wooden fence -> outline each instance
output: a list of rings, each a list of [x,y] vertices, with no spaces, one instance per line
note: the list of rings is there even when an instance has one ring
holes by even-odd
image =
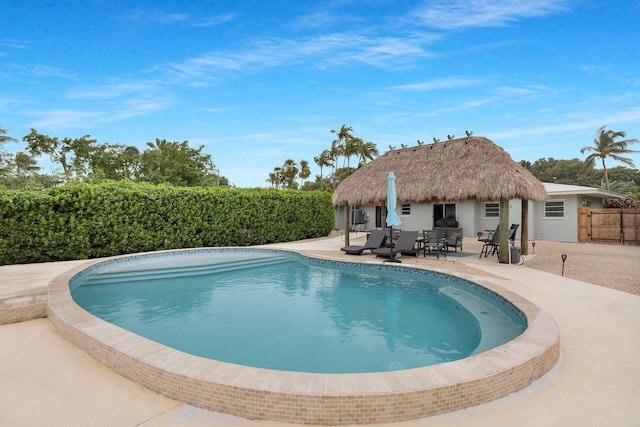
[[[578,242],[584,242],[640,245],[640,208],[628,208],[624,209],[616,208],[604,208],[600,209],[582,208],[578,208]]]

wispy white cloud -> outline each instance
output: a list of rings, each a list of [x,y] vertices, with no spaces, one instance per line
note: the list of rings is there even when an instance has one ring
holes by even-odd
[[[417,35],[409,37],[385,37],[354,33],[334,33],[299,40],[276,38],[257,41],[241,51],[212,51],[179,63],[172,63],[156,68],[156,71],[165,71],[184,80],[203,78],[209,80],[217,78],[219,73],[227,71],[241,71],[251,69],[287,66],[311,62],[319,68],[337,64],[343,65],[360,63],[383,68],[398,67],[432,55],[424,46],[433,39],[427,35]]]
[[[174,24],[183,24],[195,27],[210,27],[220,25],[233,21],[238,17],[234,14],[230,13],[203,17],[195,17],[186,13],[171,13],[156,9],[135,9],[124,15],[122,19],[130,21],[165,25]]]
[[[37,118],[30,126],[37,128],[58,129],[62,129],[70,127],[87,126],[89,122],[98,118],[100,113],[74,110],[57,109],[59,110],[41,111],[36,111],[29,113],[32,116],[36,116]]]
[[[18,80],[29,81],[38,80],[42,78],[56,78],[70,80],[76,79],[78,77],[73,73],[63,69],[46,65],[40,64],[26,66],[15,64],[10,64],[4,68],[10,70],[9,80],[20,81]]]
[[[541,126],[531,127],[527,129],[512,129],[501,132],[493,132],[492,137],[505,139],[524,136],[530,136],[550,134],[567,133],[586,130],[595,130],[604,125],[608,125],[612,124],[619,125],[629,123],[640,123],[640,106],[623,111],[611,111],[606,113],[594,114],[589,117],[583,119],[562,121],[558,123]]]
[[[130,83],[111,84],[99,86],[94,88],[76,89],[72,90],[67,96],[71,99],[113,99],[133,94],[142,93],[148,93],[156,91],[158,88],[157,86],[149,83],[144,83],[128,82]]]
[[[171,106],[171,100],[167,98],[132,98],[116,106],[109,111],[102,114],[99,121],[106,122],[115,122],[131,118],[150,114],[157,111],[165,110]]]
[[[168,24],[189,21],[189,15],[182,13],[170,13],[155,9],[154,10],[134,9],[125,15],[124,19],[138,22],[149,23]]]
[[[26,49],[27,47],[30,43],[26,41],[15,39],[0,39],[0,46],[5,47],[17,49]]]
[[[53,77],[67,79],[73,79],[77,77],[74,74],[59,68],[46,65],[34,65],[30,70],[32,74],[38,77]]]
[[[334,25],[341,17],[337,13],[324,9],[306,15],[300,16],[292,24],[293,28],[299,30],[303,29],[304,30],[323,29]]]
[[[171,97],[167,94],[166,86],[160,83],[152,82],[124,82],[126,83],[110,84],[88,88],[72,89],[65,97],[72,100],[83,100],[88,99],[95,100],[98,107],[102,110],[95,119],[104,122],[113,122],[151,113],[169,108],[172,101]]]
[[[219,15],[202,18],[193,22],[192,26],[197,27],[210,27],[219,25],[234,21],[236,18],[236,14],[227,13],[229,14],[225,14]]]
[[[218,113],[230,111],[235,110],[235,108],[233,107],[220,107],[216,108],[207,107],[203,108],[199,108],[199,111],[202,111],[210,113]]]
[[[449,77],[451,78],[437,79],[418,83],[394,86],[390,88],[394,89],[410,91],[428,91],[446,89],[456,88],[481,84],[485,81],[479,79],[467,78]]]
[[[526,0],[437,0],[426,2],[424,6],[416,9],[413,14],[421,24],[427,27],[441,29],[449,29],[502,26],[521,19],[541,17],[567,9],[568,0],[538,0],[534,1]]]

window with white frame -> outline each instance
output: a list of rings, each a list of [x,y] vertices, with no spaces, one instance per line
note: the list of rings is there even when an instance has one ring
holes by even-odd
[[[500,204],[498,203],[485,203],[484,206],[484,217],[487,218],[498,218],[500,215]]]
[[[545,218],[561,218],[565,216],[565,206],[564,201],[545,201],[545,212],[544,214]]]
[[[411,215],[411,205],[409,204],[402,204],[401,207],[401,215]]]

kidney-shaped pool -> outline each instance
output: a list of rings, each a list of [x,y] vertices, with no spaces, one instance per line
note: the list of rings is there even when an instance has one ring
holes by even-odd
[[[473,280],[417,268],[373,262],[363,263],[311,258],[294,252],[249,248],[214,248],[151,253],[89,261],[85,266],[67,271],[50,282],[47,315],[59,333],[108,367],[154,391],[195,406],[247,418],[309,424],[342,424],[396,422],[454,411],[502,397],[523,388],[550,370],[559,359],[559,335],[554,319],[527,300],[486,280]]]

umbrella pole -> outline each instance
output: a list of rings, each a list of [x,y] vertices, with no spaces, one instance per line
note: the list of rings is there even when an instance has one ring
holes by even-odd
[[[344,213],[344,221],[345,239],[344,237],[345,246],[349,246],[350,242],[349,236],[350,230],[349,211],[349,207],[348,203],[344,205],[345,212]]]
[[[395,254],[393,244],[393,239],[392,241],[393,235],[393,226],[389,226],[389,236],[391,243],[390,254],[390,258],[384,260],[383,262],[388,262],[401,263],[402,261],[398,259],[395,258]]]

